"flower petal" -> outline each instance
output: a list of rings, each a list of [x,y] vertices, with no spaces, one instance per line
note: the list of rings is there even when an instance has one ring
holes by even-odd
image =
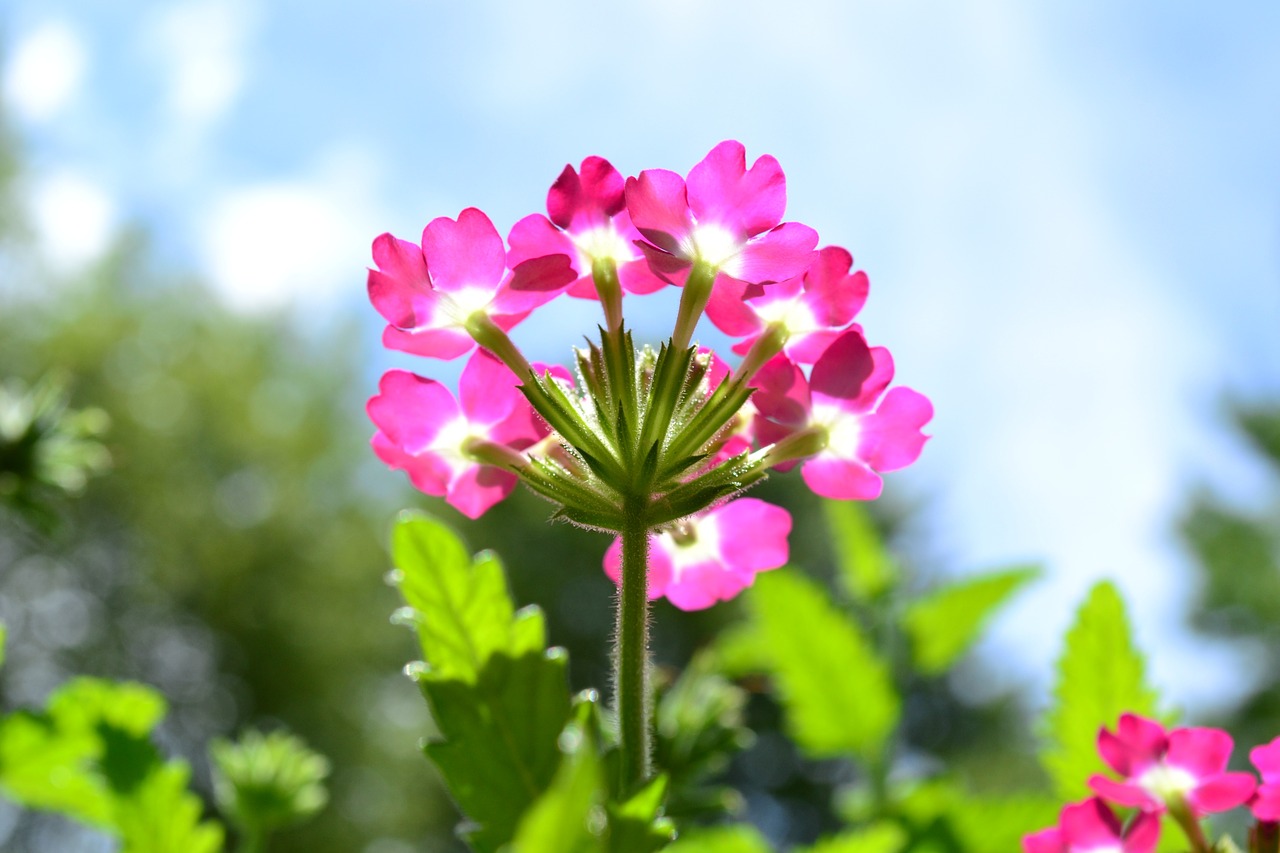
[[[480,288],[496,291],[506,268],[506,253],[502,239],[486,214],[475,208],[467,208],[460,213],[456,221],[447,217],[437,218],[427,225],[424,231],[422,243],[434,287],[443,291],[450,292],[468,288]]]
[[[751,236],[769,230],[781,221],[785,209],[786,197],[785,177],[776,159],[768,154],[758,158],[750,169],[746,168],[746,149],[739,141],[727,140],[717,145],[688,174],[688,203],[700,223],[718,223]]]
[[[642,171],[638,177],[627,179],[625,186],[626,208],[633,224],[649,242],[669,253],[676,254],[680,253],[680,241],[689,235],[694,226],[686,195],[685,183],[681,176],[667,170],[653,169]]]

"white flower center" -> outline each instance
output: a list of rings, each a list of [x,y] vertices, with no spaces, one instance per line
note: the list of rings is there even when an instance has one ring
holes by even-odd
[[[463,416],[459,416],[442,427],[437,433],[428,449],[440,456],[452,470],[456,472],[475,463],[468,459],[463,450],[464,443],[475,434],[469,421]]]
[[[861,418],[858,414],[848,412],[832,405],[814,405],[811,416],[810,424],[825,428],[828,437],[826,451],[836,456],[849,459],[855,458],[862,430]]]
[[[683,572],[691,566],[709,561],[716,562],[721,560],[720,532],[714,524],[698,526],[696,522],[690,526],[689,536],[678,539],[665,531],[663,535],[666,540],[663,545],[671,556],[673,575],[673,581],[678,580]]]
[[[809,306],[798,298],[791,299],[778,299],[767,301],[754,301],[748,302],[759,318],[766,323],[779,323],[791,334],[811,332],[822,328]]]
[[[441,292],[440,306],[443,312],[454,325],[465,326],[467,321],[474,313],[485,310],[492,301],[494,296],[494,288],[470,285],[449,293]]]
[[[699,224],[693,229],[687,245],[680,247],[692,258],[707,264],[730,275],[735,275],[740,272],[741,262],[739,255],[744,243],[735,235],[721,226],[713,224]]]
[[[634,260],[637,256],[637,250],[610,223],[591,228],[576,234],[569,235],[579,253],[579,263],[578,268],[581,274],[589,274],[594,260],[610,258],[618,265]]]
[[[1163,802],[1167,802],[1172,799],[1184,797],[1197,786],[1197,779],[1186,770],[1160,762],[1142,773],[1137,779],[1138,785]]]

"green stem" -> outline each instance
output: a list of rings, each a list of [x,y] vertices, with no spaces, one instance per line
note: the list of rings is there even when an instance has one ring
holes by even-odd
[[[532,367],[524,356],[509,337],[488,315],[481,311],[476,311],[466,320],[465,328],[478,345],[492,353],[517,375],[522,381],[532,374]]]
[[[605,315],[607,332],[614,333],[620,330],[623,318],[622,305],[622,291],[619,280],[615,261],[611,258],[594,259],[592,266],[592,278]]]
[[[1169,814],[1181,828],[1191,844],[1192,853],[1211,853],[1211,848],[1204,834],[1199,821],[1192,812],[1188,804],[1180,797],[1175,797],[1166,803]]]
[[[701,262],[694,263],[683,289],[671,346],[673,350],[679,352],[688,347],[695,328],[709,300],[718,270],[714,267]]]
[[[633,789],[651,775],[650,757],[651,705],[648,677],[648,601],[647,590],[648,530],[642,501],[628,500],[622,532],[622,571],[618,609],[615,668],[616,701],[621,747],[623,789]]]

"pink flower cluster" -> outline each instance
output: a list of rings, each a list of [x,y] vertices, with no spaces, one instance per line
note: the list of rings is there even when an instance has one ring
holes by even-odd
[[[1096,796],[1063,808],[1058,825],[1024,837],[1025,853],[1081,853],[1104,850],[1125,853],[1150,853],[1156,849],[1162,815],[1169,814],[1188,835],[1194,850],[1207,849],[1200,821],[1207,815],[1247,805],[1260,825],[1253,833],[1274,838],[1280,815],[1280,738],[1252,750],[1249,756],[1262,777],[1261,785],[1251,773],[1226,770],[1234,742],[1228,733],[1218,729],[1194,727],[1166,730],[1159,722],[1129,713],[1120,716],[1115,733],[1104,728],[1099,731],[1098,747],[1103,760],[1120,778],[1096,774],[1087,781]],[[1130,811],[1133,817],[1124,823],[1114,808]]]
[[[548,193],[546,210],[518,220],[505,241],[487,216],[473,207],[428,223],[419,244],[384,234],[375,239],[367,293],[387,324],[382,340],[388,348],[437,359],[471,357],[461,375],[457,398],[439,382],[402,371],[387,372],[367,410],[377,429],[372,444],[378,456],[428,494],[439,496],[473,519],[507,496],[532,460],[565,455],[556,436],[518,389],[533,370],[505,333],[560,294],[602,301],[608,330],[620,329],[623,294],[647,294],[668,286],[684,287],[693,313],[678,320],[672,347],[683,348],[703,309],[714,325],[734,338],[742,363],[732,371],[712,354],[703,389],[708,396],[720,382],[737,381],[755,389],[730,426],[713,437],[704,450],[711,461],[747,451],[780,470],[800,463],[803,479],[817,494],[836,499],[872,499],[881,493],[881,473],[904,467],[919,457],[933,408],[924,396],[905,387],[890,388],[894,367],[887,349],[869,346],[855,318],[867,298],[868,282],[847,251],[837,247],[817,249],[818,233],[806,225],[784,221],[786,182],[778,161],[766,154],[748,168],[742,143],[721,142],[685,176],[655,168],[626,179],[605,159],[588,156],[577,169],[567,165]],[[760,572],[785,563],[790,520],[784,510],[741,498],[680,521],[653,537],[651,591],[688,610],[734,596]],[[605,555],[606,570],[616,575],[617,544]],[[709,294],[694,294],[693,278],[710,282]],[[568,372],[558,372],[560,385],[572,392]]]

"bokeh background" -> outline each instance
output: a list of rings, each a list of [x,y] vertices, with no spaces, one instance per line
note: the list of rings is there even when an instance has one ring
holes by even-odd
[[[102,405],[112,417],[113,473],[94,484],[54,543],[0,532],[0,603],[12,646],[3,681],[6,705],[34,704],[72,671],[138,677],[161,686],[174,703],[169,747],[198,760],[202,740],[260,721],[299,729],[335,759],[335,804],[323,821],[295,835],[296,849],[393,853],[449,847],[451,816],[414,744],[430,725],[412,686],[398,674],[412,646],[385,618],[396,602],[382,584],[384,530],[397,507],[425,505],[450,517],[473,544],[509,554],[516,593],[549,609],[554,638],[571,646],[575,683],[603,683],[610,586],[597,572],[602,540],[543,522],[545,506],[525,495],[475,525],[415,493],[369,458],[361,406],[391,364],[449,379],[458,367],[391,357],[377,348],[380,321],[363,297],[370,239],[385,230],[413,240],[429,219],[478,205],[503,229],[537,209],[563,164],[600,153],[629,175],[651,166],[685,171],[725,137],[778,157],[788,175],[789,215],[852,251],[873,282],[863,321],[871,342],[892,348],[901,380],[935,399],[934,438],[916,467],[890,478],[883,515],[899,551],[928,578],[1034,559],[1047,569],[943,692],[984,719],[1044,705],[1059,636],[1090,580],[1110,575],[1124,588],[1157,685],[1198,719],[1231,719],[1269,696],[1278,496],[1274,407],[1280,392],[1280,14],[1276,3],[1028,3],[652,2],[643,4],[390,2],[9,0],[0,11],[4,163],[0,225],[0,378],[66,370],[77,403]],[[517,335],[535,358],[558,361],[595,322],[592,304],[563,301]],[[5,850],[98,849],[92,836],[2,810]],[[733,610],[688,616],[660,610],[659,656],[675,664]],[[669,329],[672,293],[630,301],[627,316],[652,341]],[[757,798],[755,814],[783,814],[772,834],[801,837],[821,822],[798,807],[772,811]],[[795,549],[820,574],[825,553],[818,526],[800,524]],[[980,741],[977,723],[937,742],[958,755]],[[779,481],[802,516],[813,504]]]

